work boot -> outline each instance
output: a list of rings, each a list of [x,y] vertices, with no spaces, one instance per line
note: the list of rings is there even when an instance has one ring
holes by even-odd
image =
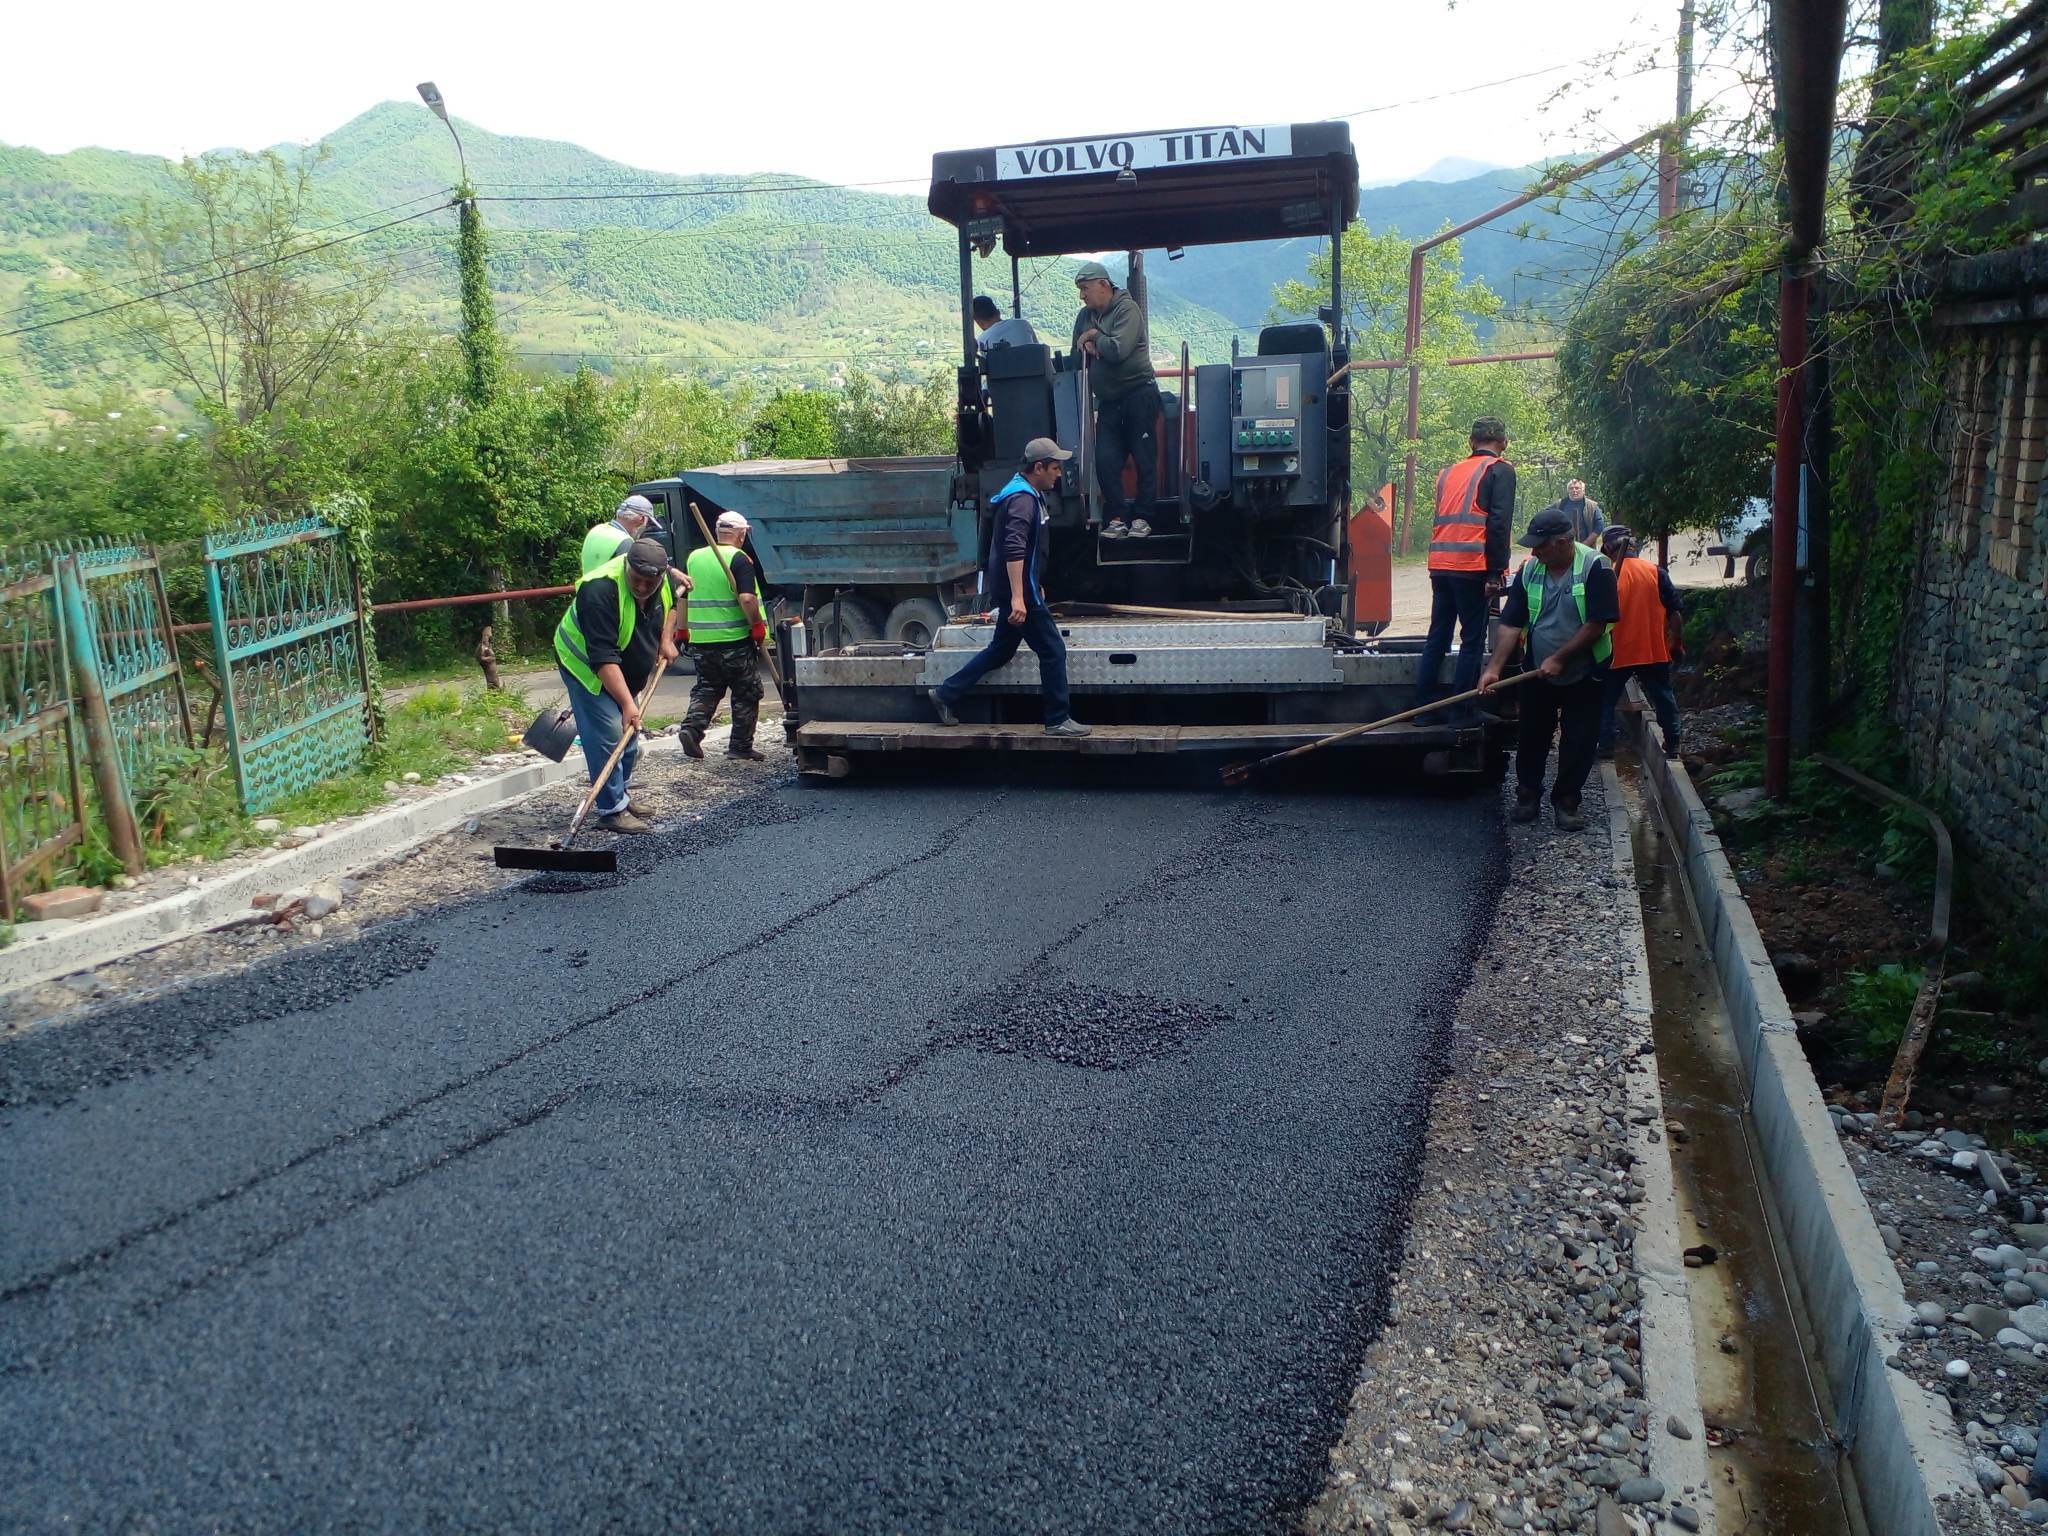
[[[941,724],[950,727],[959,725],[960,721],[956,714],[945,702],[938,688],[927,689],[927,696]]]
[[[651,817],[653,813],[647,805],[630,795],[625,809],[633,815],[645,819]]]
[[[1553,805],[1554,823],[1557,830],[1565,832],[1574,832],[1583,830],[1586,825],[1586,820],[1577,804],[1566,805],[1560,801]]]
[[[678,730],[678,737],[685,755],[693,759],[701,760],[705,757],[698,734],[684,726]]]
[[[650,823],[627,809],[599,819],[598,825],[601,829],[621,834],[647,834],[654,830]]]
[[[1092,733],[1092,729],[1070,717],[1056,724],[1047,725],[1044,729],[1046,735],[1055,737],[1075,739],[1089,737]]]
[[[731,749],[728,754],[730,759],[764,763],[767,759],[764,753],[752,747]]]
[[[1518,796],[1513,809],[1510,814],[1513,822],[1524,823],[1533,822],[1539,813],[1540,801],[1538,797]]]

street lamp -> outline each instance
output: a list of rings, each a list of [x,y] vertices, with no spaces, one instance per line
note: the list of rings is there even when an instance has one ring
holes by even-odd
[[[459,136],[448,113],[445,102],[435,84],[430,81],[421,83],[417,87],[418,94],[431,111],[448,127],[457,148],[463,191],[470,191],[466,169],[466,161]]]

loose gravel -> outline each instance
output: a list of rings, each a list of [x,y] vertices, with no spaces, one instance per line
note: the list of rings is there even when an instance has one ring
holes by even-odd
[[[1704,1426],[1672,1415],[1654,1416],[1644,1395],[1634,1248],[1645,1181],[1631,1149],[1630,1075],[1653,1069],[1647,1020],[1631,1020],[1621,1005],[1614,927],[1635,922],[1636,890],[1613,876],[1600,780],[1586,793],[1587,830],[1563,835],[1544,820],[1506,829],[1507,888],[1471,985],[1457,1003],[1448,1075],[1436,1091],[1421,1182],[1385,1327],[1367,1354],[1324,1492],[1306,1522],[1313,1536],[1409,1536],[1427,1529],[1627,1532],[1631,1513],[1687,1531],[1698,1523],[1690,1487],[1666,1488],[1651,1475],[1650,1447],[1655,1436],[1697,1437]]]
[[[1991,1528],[2019,1533],[2048,1526],[2048,1368],[2048,1194],[2031,1163],[1989,1147],[1980,1136],[1908,1113],[1901,1131],[1887,1135],[1876,1130],[1874,1114],[1843,1104],[1829,1109],[1917,1317],[1892,1364],[1947,1404],[1983,1502],[1942,1504],[1942,1527],[1953,1536],[1975,1536]]]

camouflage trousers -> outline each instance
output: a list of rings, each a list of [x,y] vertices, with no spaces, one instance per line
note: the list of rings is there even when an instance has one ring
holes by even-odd
[[[759,652],[751,640],[692,647],[698,672],[682,727],[689,739],[700,742],[728,689],[732,697],[732,731],[729,752],[747,751],[753,744],[764,689],[759,676]]]

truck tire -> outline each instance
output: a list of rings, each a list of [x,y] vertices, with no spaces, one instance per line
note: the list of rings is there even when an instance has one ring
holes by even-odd
[[[834,626],[834,604],[829,598],[817,607],[810,621],[814,628],[812,649],[827,650],[877,642],[882,638],[884,613],[879,604],[868,598],[849,595],[838,602],[838,625]]]
[[[946,622],[946,614],[942,605],[934,598],[918,597],[899,602],[890,610],[883,624],[883,637],[887,642],[919,649],[930,649],[939,628]]]

